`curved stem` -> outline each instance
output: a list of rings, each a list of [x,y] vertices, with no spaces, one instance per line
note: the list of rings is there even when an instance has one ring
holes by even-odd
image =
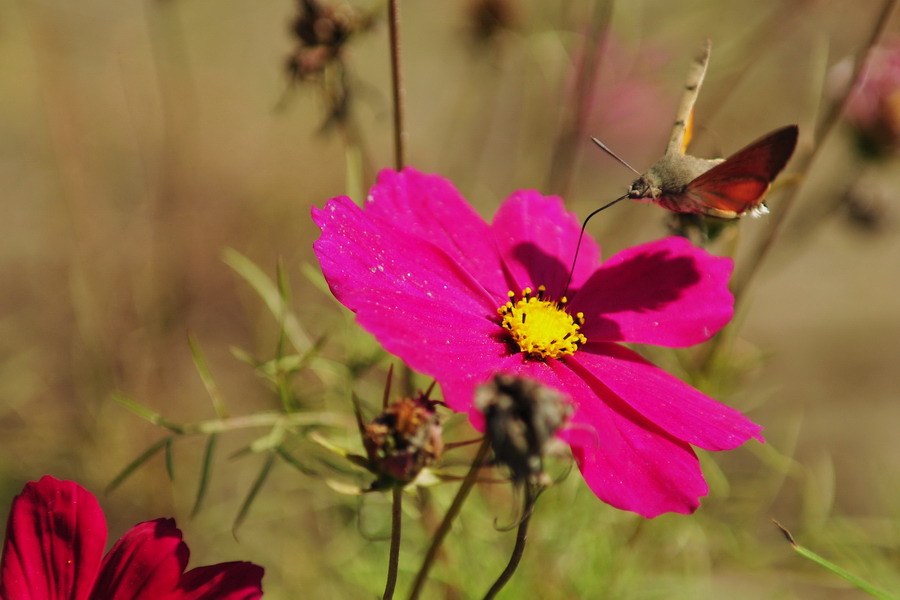
[[[383,599],[389,600],[393,597],[396,585],[399,565],[399,554],[401,537],[402,517],[402,487],[398,485],[393,488],[392,499],[392,514],[391,543],[389,557],[388,574]]]
[[[812,165],[819,155],[820,150],[839,122],[852,97],[869,56],[885,32],[898,0],[885,0],[869,38],[858,57],[853,75],[844,97],[833,105],[818,127],[817,136],[818,143],[803,162],[800,172],[806,174],[810,172]],[[805,185],[800,184],[790,196],[781,202],[781,207],[775,216],[766,236],[755,249],[755,254],[745,274],[741,278],[736,277],[733,286],[736,303],[740,301],[744,292],[757,273],[762,263],[767,257],[775,241],[783,229],[787,214],[796,201]]]
[[[408,600],[416,600],[419,596],[442,543],[450,529],[463,504],[477,479],[478,472],[489,450],[489,441],[485,438],[478,450],[469,470],[441,523],[436,531],[415,579]]]
[[[816,133],[817,143],[811,152],[803,161],[799,172],[805,175],[809,173],[824,143],[834,130],[850,101],[867,59],[885,32],[898,0],[885,0],[869,38],[858,55],[855,68],[846,92],[842,99],[834,104],[821,122]],[[773,216],[772,225],[765,236],[755,247],[747,268],[742,273],[736,273],[733,279],[732,289],[735,300],[735,312],[743,301],[745,293],[784,228],[788,212],[796,202],[806,181],[805,177],[803,182],[795,188],[791,194],[782,201],[780,210]],[[698,363],[697,372],[707,374],[723,344],[729,328],[725,328],[710,340]]]
[[[405,140],[406,136],[405,121],[404,91],[401,58],[400,23],[399,0],[389,0],[389,26],[393,101],[395,168],[400,171],[405,164]]]
[[[518,566],[524,553],[527,536],[527,531],[534,505],[538,495],[529,484],[526,489],[523,507],[523,515],[518,528],[515,545],[507,566],[489,590],[484,596],[484,600],[489,600],[495,597],[511,578]]]

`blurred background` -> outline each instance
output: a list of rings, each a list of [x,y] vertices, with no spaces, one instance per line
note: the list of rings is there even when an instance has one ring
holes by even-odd
[[[0,394],[0,506],[5,510],[24,482],[48,474],[78,481],[100,496],[115,537],[137,521],[172,515],[185,530],[193,565],[240,559],[265,565],[267,598],[354,598],[380,594],[387,551],[388,501],[379,495],[341,496],[326,485],[321,466],[313,477],[276,460],[233,536],[235,518],[266,461],[264,452],[240,452],[266,430],[242,430],[220,436],[203,509],[191,520],[206,439],[188,436],[174,444],[174,481],[159,454],[108,495],[101,492],[126,465],[166,433],[110,399],[119,392],[181,424],[216,417],[186,341],[194,335],[232,415],[279,409],[279,393],[234,354],[235,347],[264,361],[278,354],[280,325],[250,285],[221,259],[226,248],[236,249],[274,279],[279,260],[292,287],[291,308],[328,360],[356,365],[353,381],[323,372],[301,372],[290,385],[301,408],[349,414],[349,388],[376,407],[390,362],[321,286],[310,246],[317,234],[308,211],[343,193],[361,200],[378,169],[394,166],[386,10],[383,2],[186,0],[103,1],[9,0],[0,3]],[[884,21],[882,0],[832,0],[561,2],[534,0],[403,1],[402,6],[409,165],[448,177],[488,219],[505,196],[523,187],[561,195],[580,218],[624,192],[634,176],[589,142],[596,135],[639,170],[645,170],[664,150],[688,65],[708,37],[713,55],[698,103],[692,155],[725,156],[782,124],[800,124],[799,148],[767,201],[773,213],[727,230],[709,250],[736,256],[740,311],[710,370],[697,369],[706,350],[652,354],[653,359],[763,424],[768,443],[702,459],[712,492],[696,515],[643,520],[601,504],[574,473],[543,496],[522,567],[505,593],[509,598],[858,598],[861,592],[792,552],[769,518],[781,520],[802,543],[886,589],[900,589],[900,454],[895,445],[900,417],[900,162],[900,44],[900,14]],[[471,499],[439,569],[433,597],[479,597],[506,562],[513,535],[495,529],[516,520],[516,500],[500,485]],[[667,215],[659,207],[628,202],[599,216],[588,226],[606,254],[667,235]],[[426,537],[415,524],[443,513],[454,486],[442,486],[408,504],[400,590],[416,568]],[[876,30],[884,27],[880,53],[859,99],[839,121],[833,117]],[[356,453],[362,449],[349,428],[328,434]],[[457,417],[449,423],[459,439],[471,434]]]

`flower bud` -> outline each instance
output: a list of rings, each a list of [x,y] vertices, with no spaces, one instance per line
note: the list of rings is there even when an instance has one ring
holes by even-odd
[[[421,470],[439,460],[443,452],[442,430],[439,416],[435,410],[436,402],[429,400],[424,393],[414,398],[403,398],[393,402],[364,428],[363,441],[369,460],[371,470],[378,476],[378,480],[372,485],[372,489],[382,489],[396,485],[404,485],[414,480]]]

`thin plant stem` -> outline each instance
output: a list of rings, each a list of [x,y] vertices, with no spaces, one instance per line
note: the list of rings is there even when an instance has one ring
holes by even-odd
[[[433,565],[443,540],[449,532],[453,523],[468,495],[475,483],[480,469],[489,449],[489,441],[485,438],[478,450],[469,470],[441,523],[435,533],[414,581],[412,589],[409,596],[409,600],[416,600],[420,595],[429,572]]]
[[[396,586],[398,573],[402,520],[402,496],[403,492],[402,487],[398,485],[393,488],[392,493],[392,516],[391,537],[387,580],[383,597],[386,600],[392,600]]]
[[[841,101],[833,104],[831,109],[823,119],[818,128],[817,143],[812,151],[805,159],[800,170],[803,173],[809,173],[813,163],[819,155],[819,151],[824,145],[823,141],[831,135],[850,101],[867,59],[885,32],[889,23],[891,14],[896,6],[898,0],[886,0],[864,49],[859,53],[854,72],[847,90]],[[740,300],[742,294],[754,277],[783,229],[787,214],[796,201],[805,185],[801,184],[792,194],[781,203],[780,209],[775,217],[766,237],[759,244],[747,272],[734,283],[736,302]]]
[[[831,109],[822,120],[818,128],[816,139],[818,140],[810,154],[803,161],[800,169],[801,173],[808,174],[824,143],[834,130],[849,103],[867,59],[885,32],[898,0],[886,0],[869,38],[858,55],[853,74],[846,92],[841,101],[833,104]],[[805,178],[781,204],[781,208],[773,217],[772,225],[763,239],[757,246],[746,270],[739,276],[735,276],[732,288],[735,299],[735,311],[742,301],[746,290],[770,252],[783,229],[787,214],[799,196],[807,179]],[[699,361],[698,372],[707,374],[727,337],[728,327],[718,333],[708,344]]]
[[[589,27],[584,39],[581,57],[575,76],[575,87],[572,100],[573,106],[562,126],[556,141],[551,164],[547,187],[553,193],[565,196],[570,182],[577,152],[582,137],[586,137],[584,131],[591,107],[599,63],[605,50],[605,40],[613,8],[613,0],[595,0]]]
[[[399,0],[389,0],[389,29],[393,102],[395,168],[400,171],[406,164],[406,151],[405,106],[404,98],[405,94],[402,72],[401,53]]]
[[[527,537],[527,531],[534,507],[538,494],[531,485],[527,485],[523,505],[523,516],[518,527],[515,544],[507,566],[489,590],[484,596],[484,600],[489,600],[495,597],[511,578],[515,572],[523,556]]]

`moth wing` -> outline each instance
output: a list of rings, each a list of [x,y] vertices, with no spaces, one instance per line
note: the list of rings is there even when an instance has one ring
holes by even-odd
[[[777,130],[752,143],[736,153],[723,162],[703,173],[690,182],[683,193],[691,202],[716,212],[738,216],[756,207],[761,203],[773,180],[784,167],[792,155],[796,145],[798,129],[795,124]]]

